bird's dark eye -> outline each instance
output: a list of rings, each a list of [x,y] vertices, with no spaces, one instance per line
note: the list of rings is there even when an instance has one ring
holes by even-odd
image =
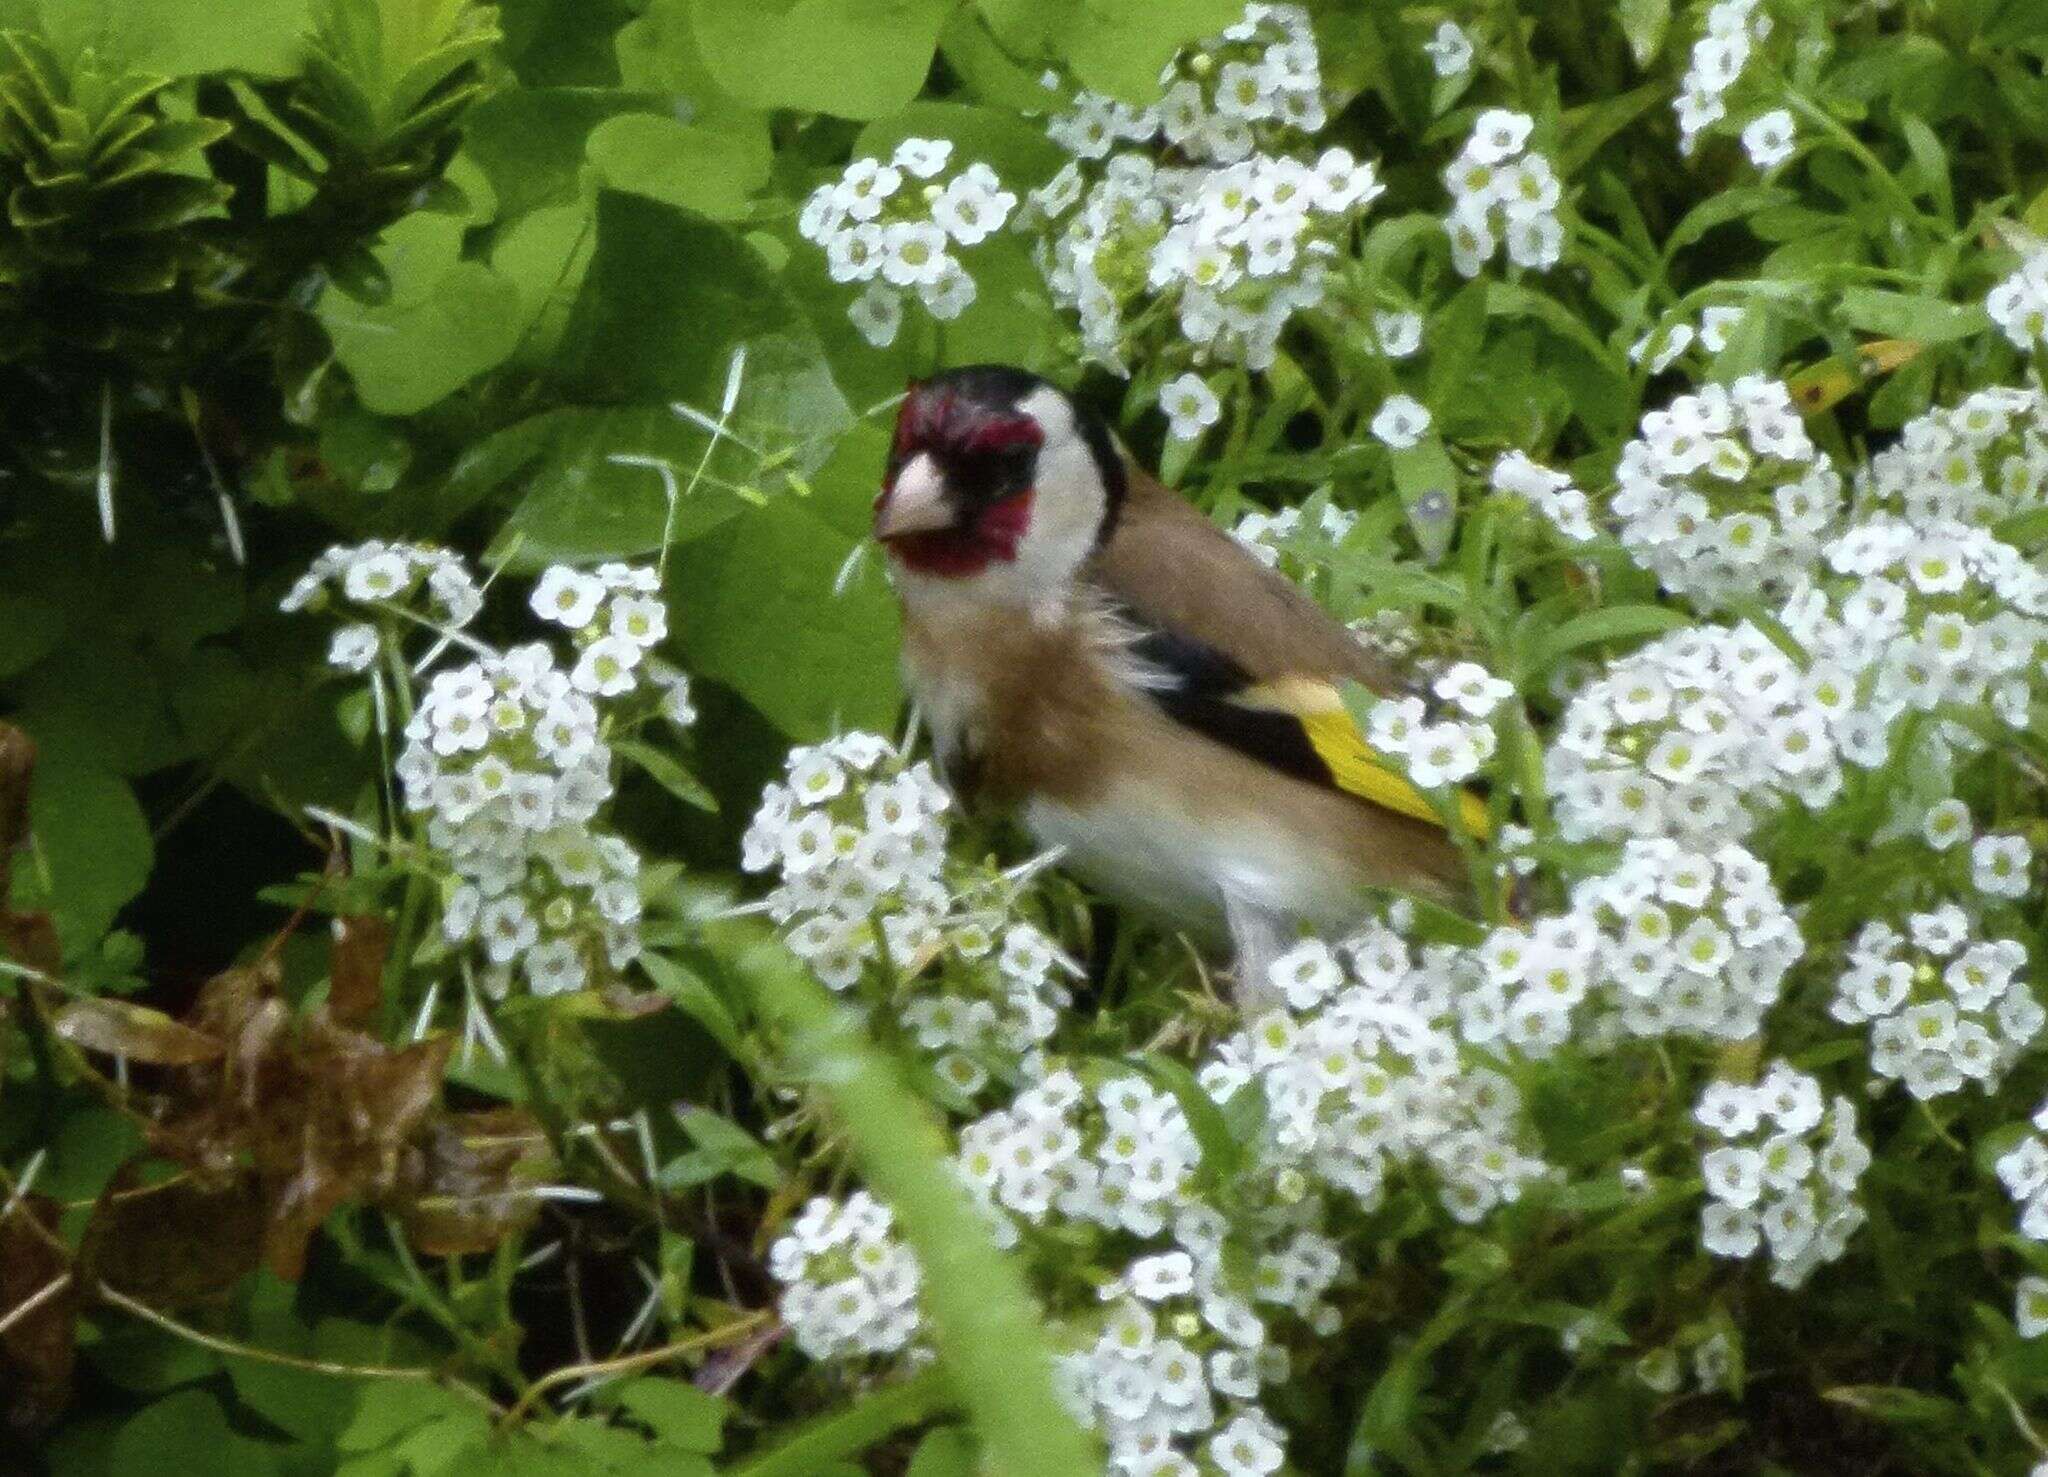
[[[1014,443],[995,447],[963,449],[947,459],[948,479],[962,496],[973,501],[992,502],[1012,495],[1031,487],[1038,449],[1035,445]]]

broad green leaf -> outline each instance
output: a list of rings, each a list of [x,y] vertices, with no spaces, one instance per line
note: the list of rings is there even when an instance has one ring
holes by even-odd
[[[0,678],[9,677],[33,664],[57,645],[64,633],[66,618],[62,606],[32,593],[0,590]]]
[[[1078,79],[1086,86],[1140,105],[1155,100],[1160,92],[1160,70],[1183,44],[1217,33],[1243,16],[1243,7],[1235,0],[1082,0],[1071,7],[1070,29],[1062,29],[1061,43]]]
[[[590,161],[605,186],[695,210],[713,219],[736,219],[747,214],[750,197],[766,183],[770,165],[766,134],[763,130],[732,131],[685,124],[672,117],[628,112],[605,120],[591,132],[587,146]]]
[[[919,1444],[905,1472],[905,1477],[975,1477],[979,1471],[980,1449],[971,1432],[959,1426],[946,1426],[931,1431]]]
[[[725,400],[736,352],[745,349],[744,369],[730,418],[734,429],[766,450],[796,449],[803,468],[814,468],[852,417],[826,365],[816,332],[754,251],[731,231],[694,213],[639,197],[608,191],[599,195],[596,249],[561,348],[555,377],[573,399],[589,403],[686,404],[714,418]],[[736,455],[726,467],[735,475],[743,459]]]
[[[646,1424],[661,1442],[692,1452],[711,1454],[718,1452],[723,1440],[723,1426],[730,1409],[726,1401],[698,1390],[685,1380],[641,1377],[605,1389],[603,1403],[628,1412]]]
[[[718,531],[677,550],[671,560],[669,585],[680,646],[692,671],[731,686],[793,738],[813,740],[841,728],[892,728],[900,701],[897,661],[897,618],[893,598],[884,586],[871,552],[856,576],[834,591],[854,545],[786,497],[730,521]]]
[[[504,360],[517,345],[522,327],[519,290],[482,263],[457,260],[463,223],[454,217],[424,211],[412,214],[387,232],[376,253],[390,280],[389,299],[375,304],[363,302],[330,285],[315,309],[334,342],[336,357],[352,376],[362,403],[370,410],[389,415],[411,414],[429,407]]]
[[[1041,123],[1008,110],[951,101],[920,100],[863,128],[853,146],[853,155],[887,158],[902,140],[913,137],[950,140],[956,147],[951,164],[959,167],[971,161],[987,163],[998,175],[1005,186],[1022,198],[1026,188],[1043,183],[1065,163],[1068,155],[1048,138]],[[969,254],[970,261],[979,262],[979,249]]]
[[[231,5],[214,0],[32,0],[23,8],[38,14],[46,33],[59,53],[71,54],[89,47],[119,66],[176,77],[232,71],[284,77],[296,70],[310,20],[309,0],[235,0]]]
[[[730,96],[763,108],[794,108],[852,118],[882,117],[911,101],[925,81],[950,4],[943,0],[760,0],[697,0],[691,11],[700,55],[716,83]]]
[[[221,1477],[262,1477],[281,1471],[282,1448],[253,1440],[231,1427],[218,1399],[202,1390],[189,1388],[146,1406],[126,1422],[110,1448],[114,1471],[206,1472]]]
[[[67,951],[87,948],[112,925],[116,913],[141,891],[150,873],[153,848],[147,823],[129,784],[102,766],[45,743],[35,772],[30,792],[30,821],[34,842],[33,862],[17,867],[17,888],[27,878],[49,878],[47,904]]]

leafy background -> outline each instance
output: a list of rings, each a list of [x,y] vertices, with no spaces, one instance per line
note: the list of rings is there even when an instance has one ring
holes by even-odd
[[[37,1293],[77,1257],[75,1285],[5,1331],[6,1415],[29,1462],[66,1474],[183,1465],[227,1472],[779,1472],[971,1470],[976,1448],[942,1413],[967,1404],[994,1452],[1067,1451],[1004,1377],[1004,1339],[1034,1339],[1029,1311],[938,1171],[931,1124],[892,1067],[742,924],[691,922],[731,885],[738,829],[790,743],[900,721],[893,598],[861,544],[895,392],[933,366],[1001,358],[1074,382],[1155,463],[1164,446],[1151,383],[1087,369],[1024,244],[1004,239],[976,256],[979,300],[959,321],[870,348],[795,219],[813,186],[905,137],[949,138],[1020,192],[1058,169],[1040,75],[1143,103],[1175,50],[1236,18],[1225,0],[60,0],[4,0],[0,24],[0,716],[35,742],[26,790],[25,851],[0,944],[92,1001],[100,1040],[175,1063],[174,1023],[222,973],[270,970],[297,1004],[369,973],[356,1017],[281,1044],[276,1095],[356,1104],[373,1124],[304,1172],[315,1214],[281,1230],[274,1186],[205,1186],[140,1153],[148,1124],[17,973],[0,980],[0,1163],[40,1173],[0,1230],[0,1308]],[[1729,342],[1692,372],[1787,374],[1815,438],[1848,460],[1950,391],[2019,373],[1980,304],[2018,259],[2010,226],[2048,228],[2048,17],[2033,0],[1773,4],[1814,148],[1795,176],[1762,178],[1726,140],[1679,164],[1669,102],[1698,18],[1664,0],[1423,6],[1337,0],[1312,6],[1338,141],[1377,161],[1389,189],[1356,253],[1423,313],[1426,350],[1398,379],[1428,405],[1459,482],[1448,528],[1407,519],[1421,483],[1361,445],[1365,410],[1311,343],[1239,393],[1227,431],[1177,470],[1189,493],[1220,516],[1327,494],[1381,534],[1320,591],[1349,616],[1392,605],[1428,612],[1534,691],[1567,659],[1676,624],[1646,578],[1617,564],[1598,588],[1539,587],[1493,577],[1477,473],[1512,445],[1599,483],[1639,416],[1673,389],[1627,348],[1710,301],[1746,309]],[[1370,1292],[1385,1315],[1313,1406],[1303,1470],[1638,1469],[2016,1471],[2048,1386],[2048,1357],[2017,1341],[1982,1279],[2005,1208],[1939,1152],[1944,1124],[1900,1125],[1898,1216],[1875,1239],[1875,1284],[1831,1284],[1796,1304],[1738,1284],[1702,1289],[1703,1261],[1657,1287],[1681,1224],[1552,1205],[1496,1237],[1392,1227]],[[374,536],[447,542],[516,580],[556,561],[655,560],[702,715],[687,755],[631,774],[621,812],[679,881],[660,1012],[558,1011],[526,1020],[527,1080],[388,1046],[418,996],[370,923],[396,910],[393,878],[308,817],[308,805],[353,813],[376,782],[365,700],[323,671],[321,635],[276,602],[321,546]],[[832,1099],[859,1164],[916,1232],[959,1239],[940,1373],[856,1393],[764,1345],[758,1236],[833,1172],[763,1144],[762,1081]],[[600,1189],[529,1224],[423,1229],[389,1161],[416,1132],[513,1105],[589,1123],[646,1114],[654,1197],[556,1137],[564,1176]],[[1460,279],[1441,257],[1438,177],[1482,101],[1534,114],[1580,222],[1560,271]],[[1711,1306],[1764,1350],[1744,1397],[1660,1401],[1615,1368],[1571,1368],[1553,1334],[1596,1270],[1610,1284]],[[557,1399],[641,1298],[634,1262],[655,1268],[667,1351],[570,1403]],[[1551,1138],[1594,1147],[1632,1109],[1630,1084],[1584,1075],[1552,1086]],[[1421,46],[1450,17],[1482,41],[1470,74],[1435,77]],[[1513,1403],[1536,1430],[1518,1456],[1483,1454],[1486,1421]],[[745,1375],[684,1381],[672,1369],[738,1346]],[[260,1133],[208,1119],[219,1151],[261,1164]],[[699,472],[674,511],[647,459]],[[335,939],[294,915],[308,904],[363,923]],[[555,1271],[520,1268],[547,1241],[568,1247]]]

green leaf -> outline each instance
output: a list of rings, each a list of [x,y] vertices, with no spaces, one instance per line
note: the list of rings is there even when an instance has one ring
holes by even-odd
[[[231,5],[212,0],[32,0],[27,8],[37,13],[54,47],[61,53],[74,53],[90,47],[118,66],[175,77],[205,73],[244,72],[280,77],[296,71],[309,21],[308,0],[235,0]]]
[[[352,376],[362,403],[372,411],[397,416],[426,409],[507,358],[517,345],[523,326],[518,289],[482,263],[457,260],[462,222],[433,212],[416,212],[388,231],[376,254],[392,281],[388,299],[377,303],[364,302],[331,285],[321,297],[315,310],[334,342],[336,357]]]
[[[281,1470],[282,1449],[252,1440],[231,1428],[218,1399],[203,1391],[189,1388],[144,1407],[124,1425],[111,1446],[112,1471],[206,1472],[221,1477],[263,1477]]]
[[[612,746],[615,751],[639,767],[676,798],[695,808],[716,813],[718,807],[716,798],[676,760],[647,744],[632,740],[614,740]]]
[[[1456,531],[1458,474],[1440,438],[1432,431],[1411,447],[1390,449],[1389,454],[1396,489],[1425,562],[1432,565],[1442,560]]]
[[[768,451],[795,445],[798,466],[813,470],[853,418],[828,369],[817,334],[755,251],[731,231],[691,211],[607,190],[598,199],[596,249],[558,356],[555,376],[572,400],[593,404],[681,402],[716,417],[727,395],[734,354],[746,351],[730,424]],[[743,481],[759,463],[728,441],[714,466],[728,481]]]
[[[643,953],[638,962],[658,990],[708,1031],[736,1059],[742,1055],[742,1034],[726,1002],[699,976],[672,960],[654,953]]]
[[[692,671],[730,685],[794,739],[815,739],[842,728],[889,729],[900,705],[897,611],[871,550],[854,577],[834,592],[854,543],[785,497],[734,519],[718,532],[678,549],[671,561],[669,587],[674,604],[678,642]]]
[[[905,1472],[905,1477],[975,1477],[980,1469],[980,1448],[970,1431],[955,1425],[932,1430],[919,1444]]]
[[[940,30],[951,7],[947,0],[748,0],[697,0],[691,11],[699,53],[718,86],[731,96],[761,108],[792,108],[856,119],[882,117],[909,102],[919,91],[930,68]]]
[[[65,627],[65,612],[61,606],[31,593],[0,590],[0,678],[8,677],[30,666],[55,647],[62,638]]]
[[[994,169],[1007,188],[1019,193],[1048,179],[1066,162],[1066,153],[1046,136],[1043,126],[1008,110],[949,101],[917,100],[897,112],[862,129],[853,146],[854,156],[889,157],[900,142],[911,137],[950,140],[956,147],[953,163],[984,162]]]
[[[1932,298],[1874,288],[1854,287],[1843,290],[1838,303],[1838,314],[1847,326],[1892,338],[1914,339],[1924,343],[1946,342],[1979,333],[1990,327],[1989,315],[1980,303],[1954,304]]]
[[[689,1190],[727,1173],[770,1190],[780,1187],[784,1176],[773,1155],[743,1128],[709,1109],[695,1107],[682,1110],[678,1115],[684,1129],[697,1147],[663,1164],[658,1180],[668,1190]]]
[[[90,760],[75,758],[60,747],[46,745],[39,759],[30,791],[30,823],[34,841],[33,862],[17,867],[17,879],[49,877],[48,902],[62,943],[70,953],[88,948],[111,926],[116,914],[144,888],[152,865],[153,847],[147,822],[128,783]]]
[[[1672,9],[1671,0],[1617,0],[1615,15],[1637,66],[1644,69],[1653,61],[1661,49],[1670,24]]]
[[[1630,640],[1668,632],[1691,623],[1688,614],[1672,606],[1622,605],[1596,610],[1567,620],[1535,640],[1519,672],[1518,683],[1527,684],[1542,676],[1563,657],[1583,647],[1613,641]]]
[[[771,163],[766,133],[758,129],[731,131],[685,124],[670,116],[629,113],[606,119],[592,131],[587,142],[588,158],[604,185],[697,211],[713,219],[737,219],[747,214],[751,197],[766,183]]]
[[[646,1424],[660,1441],[694,1453],[713,1454],[720,1450],[724,1422],[730,1410],[726,1401],[706,1393],[681,1380],[641,1377],[605,1389],[602,1398],[603,1404],[626,1411]]]
[[[744,510],[748,504],[723,485],[685,485],[703,452],[705,435],[666,406],[635,405],[612,408],[571,407],[549,410],[483,440],[466,453],[449,476],[441,512],[449,519],[503,488],[524,493],[503,526],[491,557],[512,553],[512,567],[532,571],[550,563],[638,557],[660,550],[665,537],[678,544],[704,535]],[[659,461],[674,469],[680,494],[672,516],[664,480],[655,468],[613,459],[620,456]]]
[[[1217,33],[1243,16],[1243,6],[1236,0],[1083,0],[1072,7],[1061,28],[1064,50],[1078,78],[1086,86],[1138,104],[1150,103],[1160,95],[1159,71],[1183,44]]]

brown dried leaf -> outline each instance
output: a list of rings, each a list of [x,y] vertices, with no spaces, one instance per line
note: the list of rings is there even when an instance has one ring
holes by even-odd
[[[123,1000],[108,998],[83,998],[70,1001],[57,1012],[54,1023],[57,1033],[83,1048],[154,1065],[188,1066],[219,1058],[223,1049],[221,1041],[154,1009]]]
[[[257,1184],[245,1175],[217,1183],[191,1173],[150,1186],[138,1185],[141,1160],[132,1160],[113,1175],[94,1208],[78,1252],[80,1279],[93,1289],[103,1283],[153,1307],[170,1310],[218,1297],[256,1266],[264,1219],[264,1199]]]
[[[379,915],[354,915],[335,918],[330,953],[330,987],[327,1006],[329,1017],[340,1025],[357,1026],[373,1020],[382,1001],[382,975],[390,944],[390,927]]]
[[[409,1242],[422,1254],[447,1256],[489,1251],[533,1222],[539,1206],[530,1189],[549,1174],[553,1157],[538,1121],[524,1109],[510,1107],[477,1112],[437,1114],[424,1124],[407,1151],[400,1180],[390,1203],[400,1216]]]
[[[347,1200],[380,1198],[396,1182],[401,1148],[437,1100],[452,1038],[436,1037],[395,1052],[375,1040],[331,1028],[263,1064],[258,1103],[267,1106],[253,1126],[250,1149],[272,1195],[264,1258],[278,1276],[293,1281],[302,1269],[307,1241],[327,1215]]]
[[[0,1334],[0,1427],[25,1442],[56,1419],[68,1402],[74,1358],[79,1290],[75,1279],[51,1292],[71,1270],[57,1235],[61,1206],[46,1196],[25,1195],[0,1225],[0,1320],[42,1295],[44,1300]]]

